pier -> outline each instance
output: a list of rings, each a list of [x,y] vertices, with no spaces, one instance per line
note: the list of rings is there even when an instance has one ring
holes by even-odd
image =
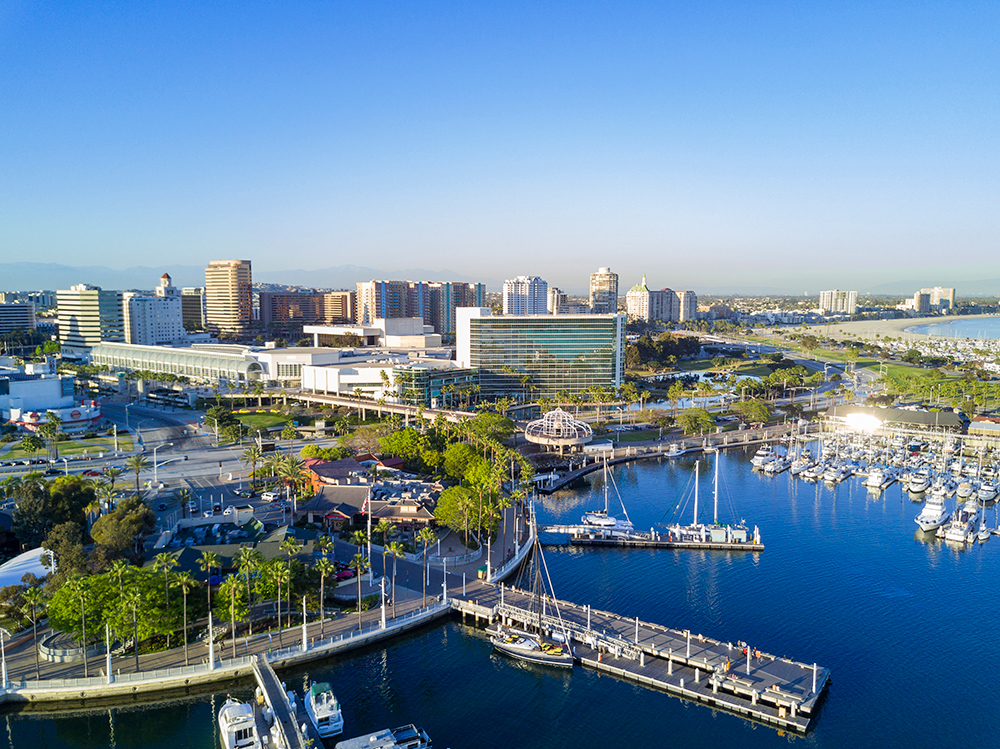
[[[285,690],[268,661],[262,657],[258,657],[253,663],[253,671],[262,697],[273,714],[273,723],[269,730],[261,731],[260,720],[258,722],[258,733],[263,737],[269,734],[273,737],[272,746],[278,746],[281,741],[280,749],[305,749],[310,746],[322,746],[319,736],[305,715],[304,710],[300,710],[301,716],[292,709]]]
[[[554,615],[553,601],[546,600],[541,625],[548,633],[566,631],[581,665],[687,699],[722,709],[777,728],[806,734],[830,679],[830,670],[816,664],[801,663],[738,645],[679,630],[564,601],[558,601],[561,620]],[[534,625],[538,615],[528,610],[529,595],[515,589],[496,587],[487,600],[487,592],[479,589],[471,596],[458,596],[451,602],[456,611],[490,622],[499,619],[508,624]]]
[[[538,528],[540,532],[568,535],[570,544],[580,546],[704,550],[759,552],[764,550],[764,544],[750,540],[744,541],[731,540],[727,541],[712,540],[710,536],[704,540],[679,540],[670,535],[654,532],[656,531],[606,534],[591,526],[577,525],[551,525]]]

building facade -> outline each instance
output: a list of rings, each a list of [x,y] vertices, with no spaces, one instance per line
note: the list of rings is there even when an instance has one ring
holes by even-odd
[[[618,310],[618,274],[613,272],[607,267],[602,267],[590,276],[590,291],[589,300],[591,312],[595,314],[616,314]]]
[[[205,291],[203,287],[184,287],[181,294],[182,312],[182,323],[186,330],[202,330],[206,327],[205,310]]]
[[[36,329],[35,306],[33,302],[15,303],[0,303],[0,334],[5,334],[17,330],[32,330]]]
[[[264,379],[265,374],[263,366],[248,352],[235,350],[230,352],[218,347],[214,349],[177,348],[105,342],[93,347],[90,352],[91,364],[106,366],[113,370],[129,371],[139,370],[183,376],[195,381],[213,383],[222,381],[243,382]]]
[[[92,347],[103,341],[125,342],[122,293],[87,284],[78,284],[67,290],[57,290],[58,326],[62,355],[68,358],[83,358]]]
[[[843,291],[835,289],[820,292],[819,306],[821,314],[838,313],[852,315],[856,314],[857,306],[857,291]]]
[[[543,315],[548,311],[547,282],[536,276],[520,276],[515,278],[504,281],[502,295],[502,307],[504,315]]]
[[[690,291],[677,291],[667,288],[656,290],[648,289],[645,274],[641,282],[633,286],[626,294],[626,313],[629,318],[644,321],[686,322],[698,319],[698,304],[696,292]]]
[[[354,292],[348,291],[329,292],[309,291],[263,292],[259,294],[260,323],[265,326],[295,324],[321,324],[354,320]]]
[[[123,295],[123,322],[126,342],[142,345],[162,345],[181,342],[186,338],[183,320],[182,297],[179,289],[173,286],[170,276],[164,273],[153,297],[126,291]]]
[[[516,397],[553,397],[561,390],[577,395],[595,387],[618,387],[622,384],[625,320],[625,315],[527,315],[493,316],[488,308],[463,308],[458,311],[457,360],[459,367],[479,369],[482,397],[489,399],[506,395]]]
[[[252,275],[250,260],[217,260],[210,262],[206,270],[205,301],[206,325],[219,331],[237,333],[242,331],[253,322]]]

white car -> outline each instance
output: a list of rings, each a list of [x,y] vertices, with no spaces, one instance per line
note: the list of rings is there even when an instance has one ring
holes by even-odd
[[[265,492],[261,494],[261,500],[265,502],[273,502],[278,500],[279,496],[276,492]]]

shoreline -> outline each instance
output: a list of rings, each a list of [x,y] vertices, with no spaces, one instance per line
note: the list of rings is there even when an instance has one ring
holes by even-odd
[[[877,335],[883,337],[904,337],[916,339],[927,339],[938,338],[952,340],[969,340],[969,337],[931,335],[926,333],[914,332],[913,328],[922,326],[939,324],[962,320],[991,319],[999,319],[1000,315],[994,314],[982,314],[963,316],[943,316],[912,318],[905,318],[886,320],[855,321],[825,325],[808,326],[811,333],[841,340],[849,338],[872,339]]]

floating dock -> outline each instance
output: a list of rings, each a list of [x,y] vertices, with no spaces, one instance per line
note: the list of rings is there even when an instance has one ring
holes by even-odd
[[[581,665],[736,714],[773,727],[801,734],[808,732],[830,679],[829,669],[763,653],[753,647],[718,640],[678,630],[563,601],[557,601],[562,620],[556,617],[552,599],[546,599],[543,605],[542,626],[547,632],[566,630]],[[480,586],[474,597],[457,596],[451,602],[456,611],[492,622],[498,618],[509,624],[535,624],[538,614],[529,610],[530,594],[513,589],[498,587],[491,596]]]
[[[609,533],[583,525],[550,525],[539,528],[539,532],[562,534],[568,535],[570,545],[602,547],[677,549],[730,551],[745,552],[760,552],[764,550],[763,543],[751,540],[713,540],[709,537],[699,540],[683,540],[669,534],[634,532],[626,534],[621,532]]]

